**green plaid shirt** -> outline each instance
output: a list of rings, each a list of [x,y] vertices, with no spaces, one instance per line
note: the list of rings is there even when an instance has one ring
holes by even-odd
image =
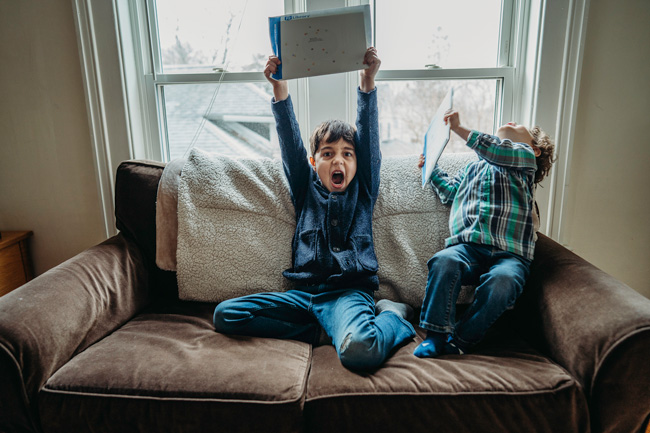
[[[451,236],[446,239],[446,246],[462,243],[475,243],[494,246],[532,260],[536,238],[536,234],[533,222],[534,190],[534,178],[537,167],[533,149],[525,143],[515,143],[507,139],[503,140],[495,136],[472,131],[466,144],[478,154],[479,160],[468,165],[452,178],[437,167],[433,172],[430,181],[443,204],[451,204],[449,224]]]

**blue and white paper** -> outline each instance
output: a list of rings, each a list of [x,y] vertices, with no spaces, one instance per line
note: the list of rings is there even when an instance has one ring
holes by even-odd
[[[282,62],[273,78],[282,80],[352,71],[367,68],[362,62],[367,48],[371,46],[370,5],[364,5],[273,17],[269,18],[270,37],[273,52]]]
[[[438,108],[432,120],[424,137],[424,143],[423,154],[425,157],[425,163],[422,168],[422,187],[424,188],[429,180],[436,165],[440,157],[450,138],[450,125],[444,123],[444,114],[453,107],[453,87],[448,92]]]

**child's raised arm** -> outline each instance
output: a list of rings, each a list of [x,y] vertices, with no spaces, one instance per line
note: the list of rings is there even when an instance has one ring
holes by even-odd
[[[287,82],[282,80],[276,80],[270,76],[277,72],[278,66],[281,62],[277,56],[272,55],[267,62],[263,73],[267,80],[269,81],[273,88],[274,97],[276,102],[281,101],[287,99],[288,95],[289,95]]]
[[[465,140],[467,140],[471,131],[470,129],[466,128],[460,124],[460,120],[459,113],[454,110],[447,110],[443,118],[445,124],[450,124],[450,129],[460,137]]]
[[[363,63],[369,66],[369,68],[360,70],[360,75],[361,81],[360,88],[362,91],[367,93],[371,91],[375,88],[375,81],[374,79],[381,65],[381,61],[378,56],[376,48],[370,46],[365,53]]]
[[[356,121],[358,140],[356,147],[357,163],[357,175],[362,183],[369,188],[370,195],[376,198],[380,181],[381,154],[379,140],[378,112],[377,97],[374,78],[381,64],[377,51],[373,46],[366,50],[363,63],[369,65],[369,68],[360,71],[361,82],[357,94],[357,121]]]

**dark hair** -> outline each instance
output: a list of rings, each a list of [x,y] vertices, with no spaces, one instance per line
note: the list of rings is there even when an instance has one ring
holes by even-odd
[[[337,141],[341,138],[354,146],[355,142],[354,138],[356,132],[356,128],[348,123],[340,120],[330,120],[320,124],[313,132],[310,138],[310,147],[311,155],[314,157],[324,139],[328,143],[332,143]]]
[[[550,137],[542,130],[537,125],[530,130],[530,132],[533,137],[533,144],[540,149],[541,153],[536,159],[537,166],[537,170],[535,174],[535,183],[538,183],[542,181],[550,171],[552,165],[555,161],[554,152],[555,146]]]

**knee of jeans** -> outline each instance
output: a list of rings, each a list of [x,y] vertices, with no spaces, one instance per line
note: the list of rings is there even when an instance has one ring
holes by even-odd
[[[521,294],[523,290],[523,285],[511,277],[505,276],[497,276],[493,278],[490,290],[485,293],[491,299],[495,302],[508,305],[512,304]]]
[[[495,282],[494,286],[498,287],[502,287],[507,293],[516,293],[518,296],[522,291],[525,283],[525,279],[519,275],[515,274],[503,273],[497,273],[494,277]]]
[[[375,342],[374,338],[361,338],[351,332],[344,338],[339,350],[339,355],[342,365],[351,370],[364,370],[376,368],[383,364],[384,359]]]
[[[222,332],[225,327],[225,320],[224,313],[225,313],[224,309],[220,303],[215,309],[213,315],[213,324],[216,330],[220,332]]]
[[[455,268],[459,266],[460,261],[457,255],[454,251],[447,249],[443,249],[430,258],[427,264],[429,269],[435,268],[447,271]]]
[[[217,305],[213,314],[213,323],[215,330],[222,333],[226,333],[233,328],[233,320],[236,318],[232,317],[232,312],[228,306],[228,301],[225,301]]]

